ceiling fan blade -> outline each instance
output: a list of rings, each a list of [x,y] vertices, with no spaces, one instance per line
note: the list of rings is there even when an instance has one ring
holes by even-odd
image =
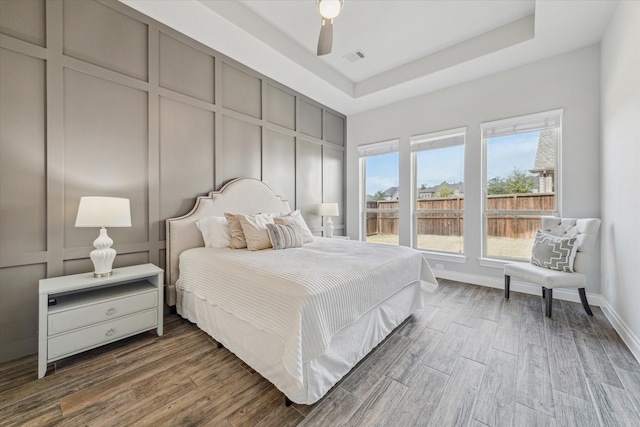
[[[317,56],[325,55],[331,53],[332,49],[333,37],[333,24],[332,20],[323,19],[320,33],[318,43]]]

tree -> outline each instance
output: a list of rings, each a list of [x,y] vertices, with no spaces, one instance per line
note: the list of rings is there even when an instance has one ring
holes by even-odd
[[[380,190],[376,192],[372,197],[374,201],[383,201],[387,199],[387,197],[386,193]]]
[[[525,194],[532,193],[535,183],[535,177],[532,175],[528,175],[526,171],[516,168],[505,178],[495,177],[488,181],[487,191],[489,195],[508,194]]]
[[[443,182],[439,187],[434,196],[437,198],[446,198],[453,197],[455,196],[455,192],[448,186],[446,182]]]
[[[425,184],[423,184],[420,186],[420,190],[425,190],[426,188]]]

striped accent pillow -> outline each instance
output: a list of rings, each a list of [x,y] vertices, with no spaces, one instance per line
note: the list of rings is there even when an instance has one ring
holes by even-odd
[[[577,249],[576,237],[566,238],[554,236],[538,231],[534,243],[532,250],[531,263],[537,266],[559,271],[568,272],[573,272],[573,264]]]
[[[302,238],[294,226],[290,225],[270,224],[266,224],[269,237],[272,245],[275,250],[301,247],[303,244]]]

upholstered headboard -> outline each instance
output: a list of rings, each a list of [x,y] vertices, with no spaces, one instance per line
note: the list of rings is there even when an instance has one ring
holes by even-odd
[[[256,179],[250,178],[238,178],[227,183],[219,190],[197,198],[194,206],[189,213],[179,217],[166,219],[167,246],[166,251],[166,302],[171,306],[176,305],[176,297],[175,284],[179,276],[179,257],[182,252],[191,248],[204,246],[202,235],[194,223],[199,219],[210,216],[224,216],[224,212],[248,214],[275,212],[287,212],[291,210],[287,201],[274,194],[272,190],[264,183]]]

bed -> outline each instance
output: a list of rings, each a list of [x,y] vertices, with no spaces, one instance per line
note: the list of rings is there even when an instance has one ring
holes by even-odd
[[[181,316],[194,323],[280,389],[290,401],[305,404],[316,402],[409,315],[422,307],[422,291],[434,291],[438,285],[427,263],[419,252],[409,248],[318,237],[298,248],[279,250],[258,250],[206,247],[196,222],[204,218],[220,217],[229,212],[244,214],[271,213],[275,215],[291,212],[289,204],[274,194],[266,184],[254,179],[243,178],[229,182],[219,191],[197,198],[195,205],[187,215],[167,220],[167,301]]]

